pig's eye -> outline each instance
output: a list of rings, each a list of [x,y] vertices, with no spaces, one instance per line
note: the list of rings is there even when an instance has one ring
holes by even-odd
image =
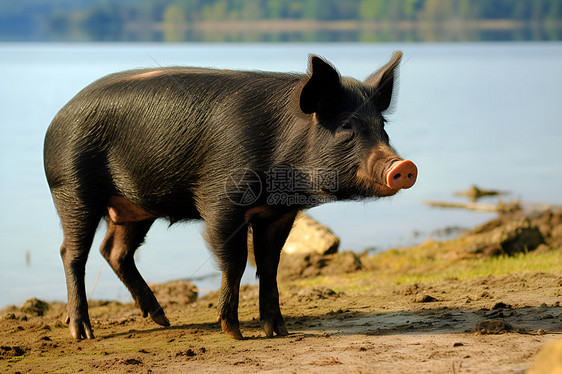
[[[348,122],[344,122],[340,124],[340,129],[345,130],[352,130],[353,128],[351,124],[351,123]]]

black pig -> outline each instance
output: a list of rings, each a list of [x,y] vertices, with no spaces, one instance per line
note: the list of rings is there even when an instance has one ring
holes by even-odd
[[[218,318],[226,335],[241,339],[238,317],[239,285],[247,260],[247,235],[251,225],[259,286],[260,317],[267,336],[288,334],[280,309],[276,277],[280,253],[298,212],[327,200],[388,196],[414,184],[418,170],[412,162],[401,160],[390,146],[383,115],[391,103],[396,71],[403,53],[395,52],[388,63],[362,82],[341,76],[329,63],[311,55],[308,75],[176,67],[125,71],[101,78],[78,93],[54,118],[46,134],[44,149],[44,167],[54,202],[61,220],[64,238],[60,251],[66,275],[70,332],[75,339],[93,338],[84,285],[85,265],[96,229],[102,217],[107,221],[107,232],[101,247],[102,254],[129,290],[144,316],[150,315],[157,324],[168,326],[169,322],[156,299],[136,268],[133,255],[156,218],[165,218],[171,222],[204,219],[206,238],[222,271]],[[281,199],[297,194],[299,199]]]

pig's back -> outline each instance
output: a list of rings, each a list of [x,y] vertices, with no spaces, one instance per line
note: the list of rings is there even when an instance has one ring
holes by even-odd
[[[75,175],[81,175],[116,194],[150,205],[175,198],[181,194],[186,201],[192,199],[202,185],[221,184],[227,171],[239,167],[254,167],[248,162],[268,163],[262,159],[272,152],[274,134],[281,112],[285,111],[293,89],[302,77],[297,75],[254,72],[242,72],[195,68],[173,67],[172,68],[135,70],[112,74],[102,78],[83,89],[57,114],[48,131],[45,142],[45,167],[50,185],[75,183]],[[262,160],[255,160],[255,154],[261,155]]]

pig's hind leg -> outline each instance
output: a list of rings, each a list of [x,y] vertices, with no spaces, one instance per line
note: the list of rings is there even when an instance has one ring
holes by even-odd
[[[77,340],[85,338],[90,339],[94,338],[88,313],[88,306],[85,288],[85,270],[88,254],[98,225],[102,214],[96,214],[94,210],[89,209],[75,200],[76,206],[71,207],[60,197],[67,195],[59,194],[55,191],[53,195],[61,220],[64,236],[64,240],[60,252],[64,267],[68,294],[67,310],[68,314],[67,321],[72,337]]]
[[[277,273],[281,250],[293,225],[296,213],[287,213],[284,215],[271,219],[256,219],[252,221],[252,228],[254,248],[254,253],[259,281],[259,301],[260,319],[267,337],[273,337],[274,332],[278,335],[283,336],[288,335],[288,331],[281,313],[279,303],[279,296],[277,284]]]
[[[146,234],[154,221],[154,219],[149,219],[137,222],[126,222],[122,224],[117,224],[106,218],[107,224],[107,232],[105,238],[100,247],[100,251],[104,257],[113,269],[116,274],[127,287],[136,303],[141,310],[144,318],[150,315],[154,322],[163,326],[170,326],[169,321],[154,295],[140,274],[134,262],[134,254],[136,250],[143,242]]]

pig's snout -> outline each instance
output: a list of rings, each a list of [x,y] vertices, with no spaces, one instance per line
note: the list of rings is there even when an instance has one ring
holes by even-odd
[[[388,170],[386,176],[386,182],[388,187],[396,190],[403,189],[407,189],[411,187],[415,184],[417,177],[418,171],[416,165],[412,161],[408,160],[404,160],[402,161],[398,161],[392,164]]]

